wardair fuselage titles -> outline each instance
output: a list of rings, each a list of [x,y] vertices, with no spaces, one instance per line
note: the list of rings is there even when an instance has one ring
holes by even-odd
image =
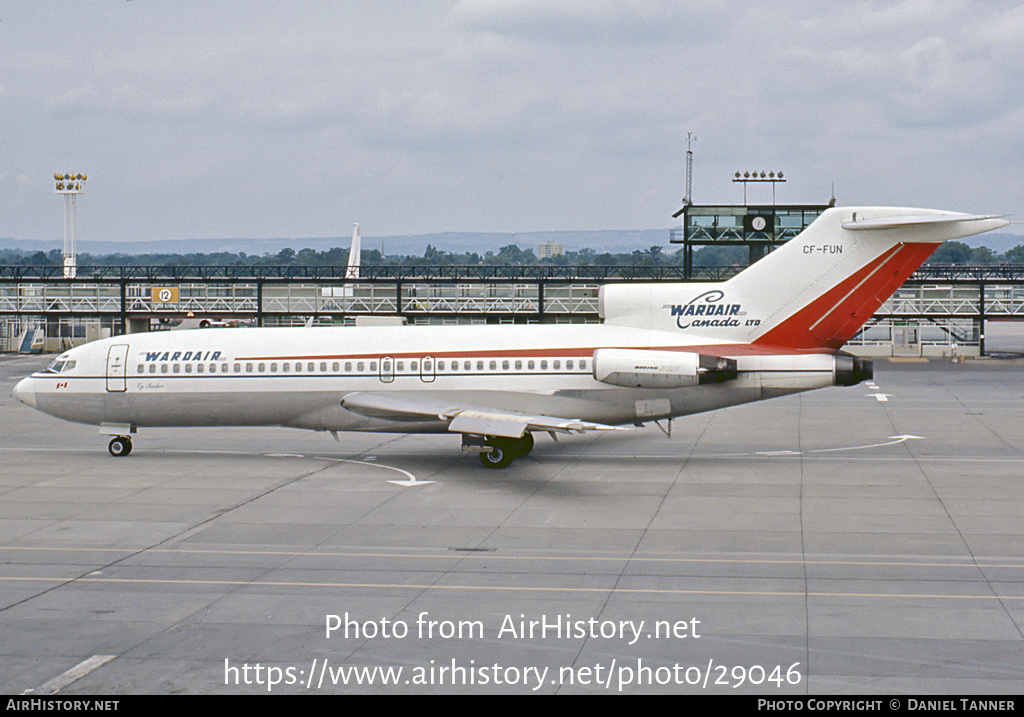
[[[222,351],[200,350],[197,351],[149,352],[140,352],[141,359],[145,362],[162,362],[195,361],[205,362],[206,361],[221,361]]]
[[[663,308],[670,310],[670,315],[676,318],[677,327],[681,329],[712,327],[723,327],[756,326],[760,324],[760,319],[746,319],[746,312],[742,310],[742,305],[723,302],[725,295],[722,290],[711,290],[691,299],[688,303],[680,305],[664,305]]]

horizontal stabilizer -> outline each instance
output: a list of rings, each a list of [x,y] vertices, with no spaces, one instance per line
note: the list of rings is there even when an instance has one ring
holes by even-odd
[[[943,214],[920,214],[891,216],[868,219],[856,219],[842,224],[842,229],[853,230],[879,230],[913,226],[945,224],[960,222],[969,222],[1001,219],[1001,215],[974,215],[955,213],[945,213]]]

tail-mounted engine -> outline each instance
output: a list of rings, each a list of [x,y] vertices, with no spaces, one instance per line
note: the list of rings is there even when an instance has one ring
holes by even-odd
[[[871,360],[851,355],[844,352],[838,352],[834,358],[834,383],[838,386],[853,386],[865,380],[873,379],[873,364]]]
[[[737,375],[737,360],[688,352],[612,349],[597,349],[593,355],[593,375],[595,380],[608,384],[630,388],[680,388],[712,383],[718,383],[734,379]]]

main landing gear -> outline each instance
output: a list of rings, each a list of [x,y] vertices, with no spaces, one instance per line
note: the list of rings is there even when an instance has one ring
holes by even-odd
[[[117,457],[127,456],[132,451],[132,443],[130,437],[126,436],[116,436],[108,443],[108,450],[112,456]]]
[[[525,432],[521,438],[514,438],[487,436],[483,437],[483,446],[479,454],[480,461],[484,467],[495,469],[504,468],[511,464],[514,459],[528,455],[534,446],[534,438],[530,432]]]

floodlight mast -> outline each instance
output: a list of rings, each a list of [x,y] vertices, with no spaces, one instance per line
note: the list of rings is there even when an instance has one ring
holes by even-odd
[[[64,224],[63,269],[64,278],[76,278],[77,270],[77,264],[75,244],[76,200],[77,195],[85,191],[87,176],[82,174],[54,173],[55,187],[54,193],[64,195],[65,199]]]
[[[748,182],[770,182],[772,185],[772,205],[774,206],[776,202],[775,193],[775,184],[782,182],[786,182],[782,171],[765,173],[764,171],[744,172],[736,171],[732,181],[735,183],[743,183],[744,205],[747,205],[746,187]]]
[[[690,132],[687,132],[686,174],[685,181],[685,196],[683,202],[684,206],[688,206],[693,203],[692,192],[692,171],[693,161],[692,142],[698,138]]]

